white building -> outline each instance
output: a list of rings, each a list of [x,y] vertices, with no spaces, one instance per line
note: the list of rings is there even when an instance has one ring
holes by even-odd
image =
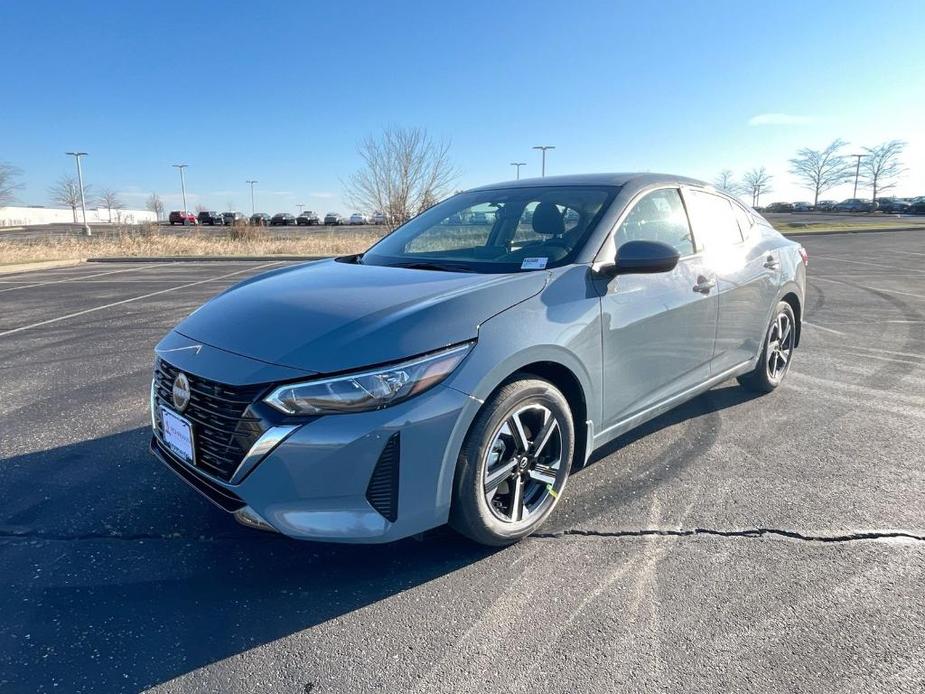
[[[76,221],[74,212],[69,208],[27,207],[0,207],[0,227],[23,226],[47,224],[82,223],[82,213],[79,208],[76,212]],[[110,223],[135,224],[157,221],[154,211],[125,209],[117,210],[112,210],[111,219],[109,210],[105,208],[87,209],[87,224],[106,224]]]

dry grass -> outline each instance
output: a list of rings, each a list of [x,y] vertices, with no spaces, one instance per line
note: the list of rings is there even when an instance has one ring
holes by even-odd
[[[363,251],[381,237],[377,232],[346,230],[312,231],[290,238],[278,236],[264,229],[249,227],[232,228],[224,232],[209,233],[198,230],[175,232],[152,226],[120,229],[87,237],[77,235],[25,240],[0,238],[0,264],[93,257],[144,256],[247,256],[287,255],[318,256],[344,255]]]

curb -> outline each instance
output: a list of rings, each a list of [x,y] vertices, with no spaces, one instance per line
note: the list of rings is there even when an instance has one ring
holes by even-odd
[[[67,260],[41,261],[4,265],[0,265],[0,275],[29,272],[29,271],[51,269],[70,267],[78,265],[85,261],[82,259],[71,259]]]
[[[88,258],[86,262],[101,263],[150,263],[173,262],[218,262],[241,261],[245,262],[264,261],[310,261],[324,259],[331,256],[272,255],[266,256],[131,256],[96,257]]]

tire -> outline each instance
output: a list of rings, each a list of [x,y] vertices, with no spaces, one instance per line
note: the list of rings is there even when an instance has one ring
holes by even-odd
[[[458,460],[449,523],[456,531],[481,544],[492,546],[509,545],[533,533],[553,511],[565,488],[574,455],[574,426],[569,406],[563,394],[546,380],[525,377],[505,383],[483,406],[467,435]]]
[[[742,387],[755,392],[769,393],[779,386],[788,372],[791,364],[795,347],[795,341],[798,328],[793,310],[788,303],[783,301],[778,303],[766,333],[761,354],[754,370],[737,378]],[[784,336],[781,341],[781,329]]]

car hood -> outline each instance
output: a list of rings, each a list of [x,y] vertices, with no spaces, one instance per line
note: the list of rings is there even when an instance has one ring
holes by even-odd
[[[203,305],[177,326],[176,332],[199,343],[264,362],[315,373],[338,372],[397,360],[475,338],[480,323],[541,291],[547,279],[545,271],[496,275],[434,271],[365,265],[327,260],[277,270],[242,282]]]

